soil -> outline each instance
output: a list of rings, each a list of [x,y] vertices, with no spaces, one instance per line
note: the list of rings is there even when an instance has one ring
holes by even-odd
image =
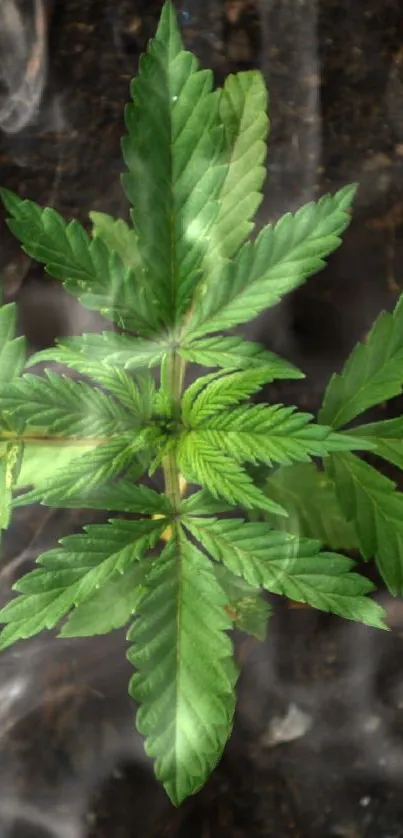
[[[220,764],[203,790],[175,811],[157,784],[133,726],[133,707],[126,694],[129,673],[123,633],[84,641],[61,641],[49,636],[17,645],[0,659],[0,836],[11,838],[267,838],[402,838],[403,826],[403,604],[389,598],[380,585],[380,597],[387,607],[392,632],[380,633],[275,600],[268,640],[262,644],[237,636],[237,654],[242,666],[235,730]],[[342,0],[188,0],[178,5],[186,43],[221,83],[228,72],[256,67],[264,71],[270,90],[271,137],[267,167],[268,182],[258,224],[352,180],[361,183],[353,219],[341,249],[331,258],[329,266],[274,312],[258,319],[247,333],[296,363],[308,374],[305,382],[281,382],[264,395],[316,411],[331,371],[339,369],[355,342],[363,337],[380,309],[392,307],[403,287],[403,12],[400,0],[368,0],[363,4]],[[86,222],[90,208],[125,216],[125,204],[118,182],[123,108],[140,53],[154,31],[161,4],[158,0],[48,0],[41,23],[49,54],[40,110],[34,122],[13,133],[0,130],[0,184]],[[17,300],[21,327],[34,349],[51,345],[56,335],[98,328],[99,320],[73,304],[56,284],[21,253],[1,221],[0,267],[5,298]],[[4,541],[0,601],[8,599],[10,586],[44,548],[95,519],[93,512],[52,511],[36,507],[18,511]],[[385,418],[402,410],[400,398],[377,411]],[[30,60],[26,72],[38,73],[37,61]],[[27,16],[30,2],[14,3]],[[0,88],[0,126],[4,114]]]

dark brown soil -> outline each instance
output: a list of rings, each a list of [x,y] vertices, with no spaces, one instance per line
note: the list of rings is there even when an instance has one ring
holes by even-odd
[[[276,601],[268,641],[262,644],[237,638],[238,655],[243,666],[235,730],[221,763],[204,789],[176,812],[155,781],[133,726],[133,708],[126,694],[129,674],[123,634],[72,643],[42,637],[5,653],[0,662],[0,836],[11,838],[264,838],[401,838],[403,834],[403,607],[384,596],[393,630],[386,635]],[[258,223],[354,179],[361,183],[353,223],[328,267],[282,306],[255,322],[248,332],[305,369],[308,380],[274,387],[265,395],[316,411],[330,373],[340,367],[355,341],[363,337],[380,308],[392,306],[403,287],[403,11],[400,0],[319,0],[188,0],[178,4],[186,42],[221,82],[229,71],[254,67],[262,68],[270,85],[272,130],[268,161],[268,184]],[[123,215],[127,212],[118,182],[123,108],[140,53],[156,26],[160,0],[55,0],[47,3],[48,74],[41,109],[36,122],[15,134],[0,133],[0,184],[85,221],[90,208]],[[18,300],[21,326],[34,348],[50,345],[56,335],[98,327],[97,319],[73,305],[54,283],[23,255],[3,226],[0,231],[0,262],[6,299]],[[11,583],[47,545],[91,520],[89,512],[67,513],[35,508],[19,512],[5,540],[0,600],[7,599]],[[395,400],[381,415],[396,415],[401,400]]]

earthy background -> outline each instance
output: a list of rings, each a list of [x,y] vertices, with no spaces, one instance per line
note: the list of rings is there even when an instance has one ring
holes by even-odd
[[[238,653],[243,665],[236,728],[221,764],[203,791],[175,812],[154,780],[132,725],[132,707],[126,696],[128,674],[123,633],[80,643],[39,638],[5,654],[0,661],[0,838],[264,838],[400,838],[403,834],[403,609],[384,595],[394,632],[387,635],[277,603],[266,644],[239,639]],[[361,183],[352,224],[328,268],[296,293],[276,313],[260,318],[248,332],[304,368],[308,381],[283,384],[266,395],[316,410],[331,371],[340,367],[355,341],[363,337],[381,307],[392,307],[403,287],[403,10],[399,0],[192,0],[177,4],[186,45],[197,53],[203,65],[213,67],[218,84],[235,69],[260,68],[270,88],[271,133],[266,194],[258,219],[260,224],[324,192],[355,179]],[[160,0],[56,0],[44,3],[27,0],[4,0],[0,8],[0,183],[85,222],[90,208],[125,215],[126,208],[119,184],[123,108],[140,54],[156,27]],[[97,327],[96,318],[81,311],[40,268],[22,255],[0,219],[0,269],[6,299],[18,301],[21,326],[34,349],[49,346],[56,335]],[[53,540],[95,519],[93,514],[35,509],[19,512],[5,541],[0,583],[0,600],[8,598],[10,585]],[[400,406],[396,400],[382,415],[393,415]]]

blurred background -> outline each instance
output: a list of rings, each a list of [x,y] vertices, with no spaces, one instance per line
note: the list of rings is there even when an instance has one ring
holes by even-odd
[[[386,635],[277,602],[266,643],[239,640],[238,655],[243,667],[235,729],[221,764],[203,791],[175,812],[153,778],[140,738],[133,732],[133,708],[126,695],[129,672],[123,632],[89,641],[53,641],[52,636],[21,644],[0,657],[0,838],[264,838],[401,838],[403,834],[403,607],[381,593],[394,631]],[[269,86],[271,127],[265,195],[258,217],[258,226],[352,180],[360,183],[353,221],[330,265],[280,306],[248,327],[248,334],[300,366],[307,375],[306,381],[282,382],[264,396],[316,411],[331,372],[340,368],[356,341],[363,338],[380,309],[392,307],[403,289],[403,8],[398,0],[190,0],[176,4],[186,46],[197,54],[203,66],[212,68],[219,85],[229,72],[255,68],[262,70]],[[87,224],[90,209],[127,217],[127,208],[119,183],[124,106],[139,57],[155,30],[162,4],[159,0],[0,0],[0,184]],[[22,253],[0,216],[0,274],[4,298],[18,303],[20,330],[26,333],[32,350],[51,346],[56,336],[100,328],[98,319],[67,297],[56,283]],[[103,517],[84,512],[30,508],[19,510],[5,539],[0,577],[0,601],[8,599],[11,585],[55,539]],[[382,418],[401,412],[401,400],[394,400]]]

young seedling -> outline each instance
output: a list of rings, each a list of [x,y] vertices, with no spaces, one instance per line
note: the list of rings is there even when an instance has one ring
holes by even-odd
[[[58,213],[2,189],[10,230],[22,241],[24,250],[86,306],[112,322],[112,330],[59,340],[57,346],[30,357],[28,365],[54,361],[73,371],[68,376],[46,369],[43,375],[24,372],[24,338],[15,338],[15,306],[0,307],[0,525],[7,528],[12,508],[38,501],[52,507],[84,507],[118,513],[106,524],[90,525],[40,556],[37,568],[16,582],[17,596],[1,610],[1,648],[57,626],[62,637],[102,634],[127,625],[128,656],[135,670],[128,689],[138,705],[137,723],[159,779],[176,806],[202,786],[220,758],[233,722],[237,673],[229,631],[234,625],[261,638],[270,611],[261,596],[262,589],[349,619],[385,629],[383,610],[368,596],[374,586],[354,571],[351,559],[330,550],[358,545],[366,558],[374,557],[391,592],[403,593],[403,498],[392,483],[352,451],[369,450],[402,466],[402,419],[343,429],[364,410],[401,392],[403,377],[403,310],[399,302],[393,314],[382,313],[364,345],[356,347],[343,372],[330,381],[318,422],[294,407],[247,402],[273,379],[304,377],[300,371],[259,344],[221,333],[248,322],[322,268],[348,224],[355,186],[348,186],[270,224],[253,237],[253,217],[261,200],[268,126],[265,85],[258,71],[229,76],[222,90],[214,90],[212,73],[198,68],[197,59],[183,48],[172,5],[168,1],[131,89],[133,102],[127,107],[123,153],[127,171],[122,180],[131,208],[131,224],[93,212],[91,236],[77,221],[65,222]],[[186,364],[213,369],[185,387]],[[161,493],[139,480],[157,471],[164,480]]]

